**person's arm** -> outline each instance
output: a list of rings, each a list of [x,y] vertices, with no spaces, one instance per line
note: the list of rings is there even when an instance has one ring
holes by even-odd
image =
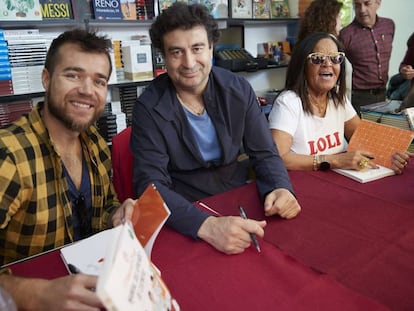
[[[400,74],[406,79],[412,79],[414,76],[414,68],[413,70],[414,62],[414,32],[407,41],[407,50],[405,55],[400,65],[399,70]]]
[[[249,101],[244,122],[245,126],[243,141],[245,149],[256,176],[256,185],[263,201],[266,194],[276,189],[282,188],[287,189],[293,193],[293,189],[285,166],[271,137],[267,122],[262,111],[258,105],[254,92],[251,87],[246,87],[246,93],[245,98]]]
[[[258,190],[264,203],[265,216],[279,215],[281,217],[289,219],[294,217],[300,212],[301,208],[295,196],[284,162],[279,153],[270,133],[267,122],[251,96],[251,104],[247,113],[246,120],[246,131],[244,137],[245,148],[250,158],[256,174],[256,182]]]
[[[399,71],[404,79],[410,80],[410,79],[414,78],[414,70],[412,66],[410,65],[401,64]]]
[[[81,310],[95,310],[99,311],[103,306],[95,292],[92,289],[96,288],[97,280],[96,276],[80,274],[67,276],[51,280],[28,278],[19,277],[11,275],[6,275],[2,274],[0,277],[0,285],[10,293],[14,300],[19,310],[46,310],[50,311]]]
[[[266,225],[266,221],[258,221],[250,219],[244,219],[237,216],[217,217],[211,216],[206,219],[201,226],[198,232],[198,236],[218,250],[226,254],[235,254],[242,253],[251,243],[251,239],[249,233],[253,233],[260,237],[264,237],[264,229]]]
[[[296,132],[299,125],[301,123],[300,118],[302,107],[302,105],[299,97],[292,92],[288,91],[281,94],[276,100],[269,117],[272,138],[276,145],[279,153],[283,160],[285,165],[288,170],[310,170],[314,169],[314,155],[308,155],[291,152],[291,150],[293,139],[292,133]]]

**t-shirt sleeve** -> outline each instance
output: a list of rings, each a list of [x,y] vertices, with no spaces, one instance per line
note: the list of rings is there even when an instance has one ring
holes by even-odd
[[[294,136],[298,125],[299,115],[302,109],[302,105],[299,97],[292,91],[285,91],[276,98],[271,111],[269,115],[269,128],[272,129],[282,130],[282,131],[286,132],[292,136]]]

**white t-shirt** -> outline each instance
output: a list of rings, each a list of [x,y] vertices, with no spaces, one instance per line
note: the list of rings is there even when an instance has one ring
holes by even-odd
[[[329,99],[325,117],[321,117],[305,113],[303,110],[301,100],[295,92],[291,91],[283,91],[276,99],[269,116],[269,123],[270,129],[277,129],[286,132],[293,137],[291,151],[298,154],[305,154],[309,155],[316,154],[335,154],[345,151],[347,147],[347,143],[344,134],[344,123],[354,117],[357,114],[347,98],[345,106],[341,106],[335,107],[333,100]]]

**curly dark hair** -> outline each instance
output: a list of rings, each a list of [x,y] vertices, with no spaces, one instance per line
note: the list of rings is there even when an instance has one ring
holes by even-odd
[[[188,5],[182,2],[176,2],[160,14],[152,25],[149,31],[152,45],[160,50],[163,54],[165,53],[164,48],[163,38],[166,33],[179,29],[187,30],[200,25],[205,27],[210,47],[218,41],[220,34],[216,20],[212,17],[204,5],[198,4]]]
[[[342,3],[336,0],[314,0],[309,6],[306,10],[300,22],[297,38],[297,42],[302,41],[305,37],[314,32],[324,32],[331,33],[336,35],[336,19],[343,5]]]
[[[56,63],[59,61],[59,55],[58,53],[61,46],[67,43],[71,43],[79,45],[82,51],[94,53],[101,53],[106,55],[108,59],[110,68],[108,76],[108,80],[112,72],[112,64],[109,52],[110,52],[112,48],[112,41],[105,36],[99,36],[95,30],[90,30],[90,31],[80,28],[76,28],[74,29],[66,31],[53,40],[48,50],[45,62],[45,67],[51,75],[52,74]]]
[[[344,49],[340,41],[333,35],[329,33],[317,32],[309,35],[299,42],[295,49],[293,51],[291,59],[287,69],[285,89],[294,91],[300,98],[302,102],[303,110],[307,113],[312,114],[311,110],[311,106],[308,94],[306,75],[306,68],[309,61],[307,57],[313,52],[316,45],[321,39],[331,39],[336,44],[339,52],[344,52]],[[328,92],[336,105],[337,106],[345,104],[346,80],[345,77],[345,62],[342,62],[340,66],[340,72],[336,86]]]

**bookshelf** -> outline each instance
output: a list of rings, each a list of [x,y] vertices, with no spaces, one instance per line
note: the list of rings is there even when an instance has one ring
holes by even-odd
[[[0,20],[0,29],[38,29],[41,34],[53,38],[63,31],[77,27],[93,29],[106,34],[113,40],[131,40],[131,35],[147,35],[153,20],[114,20],[104,19],[98,20],[94,18],[91,2],[86,0],[72,0],[73,19],[26,20]],[[252,55],[257,56],[257,43],[268,41],[282,41],[295,36],[299,18],[258,19],[250,18],[245,19],[228,17],[230,18],[218,18],[217,21],[222,32],[222,39],[220,43],[235,43],[249,51]],[[282,64],[251,72],[237,72],[248,80],[256,90],[273,89],[281,89],[284,84],[286,65]],[[132,81],[119,78],[117,82],[108,84],[109,97],[116,101],[120,101],[127,96],[132,99],[135,88],[137,94],[151,81]],[[44,92],[38,90],[32,91],[28,90],[25,94],[14,94],[0,95],[0,105],[15,102],[32,99],[37,101],[43,97]]]

